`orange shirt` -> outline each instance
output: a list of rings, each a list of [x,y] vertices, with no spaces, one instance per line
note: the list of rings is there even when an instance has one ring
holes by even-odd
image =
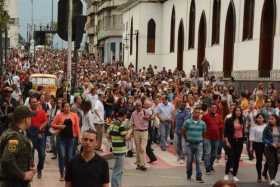
[[[248,109],[249,105],[249,102],[247,98],[243,98],[241,101],[241,107],[243,111]]]
[[[257,98],[256,101],[255,106],[257,109],[261,109],[264,105],[264,99]]]
[[[72,112],[70,113],[70,118],[73,124],[72,126],[73,134],[74,137],[79,137],[80,135],[79,116],[75,113]],[[67,120],[67,116],[69,116],[69,115],[65,115],[62,111],[61,113],[57,114],[54,119],[52,123],[52,127],[56,129],[57,129],[57,125],[62,125],[64,122],[66,118]]]

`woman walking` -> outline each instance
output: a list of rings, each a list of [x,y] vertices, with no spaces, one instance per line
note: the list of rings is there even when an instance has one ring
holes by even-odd
[[[64,181],[65,166],[65,162],[69,162],[72,158],[74,154],[74,142],[75,138],[79,138],[77,139],[80,140],[80,134],[79,119],[77,114],[72,112],[71,112],[69,103],[66,102],[62,104],[62,112],[57,114],[53,121],[52,126],[55,130],[56,128],[58,133],[57,138],[57,142],[58,156],[60,176],[60,181]]]
[[[224,180],[229,180],[229,174],[231,170],[231,172],[233,176],[233,181],[235,182],[239,182],[239,179],[236,177],[238,172],[240,159],[243,148],[244,139],[245,131],[245,122],[243,118],[242,110],[240,107],[236,107],[233,112],[232,117],[228,118],[225,122],[224,134],[225,148],[227,149],[228,159],[226,163],[225,174]]]
[[[255,116],[256,126],[252,127],[250,130],[250,134],[249,138],[250,144],[251,145],[250,148],[251,148],[250,152],[253,152],[254,150],[256,157],[256,167],[258,175],[257,182],[260,183],[262,182],[262,175],[266,180],[267,178],[267,171],[268,167],[267,166],[267,161],[264,165],[264,167],[262,163],[264,154],[265,146],[265,145],[263,142],[263,132],[266,127],[264,115],[261,113],[260,113]],[[262,168],[265,168],[264,169],[262,173]]]
[[[278,165],[279,163],[277,153],[280,147],[280,134],[279,119],[277,115],[273,114],[271,116],[270,114],[268,126],[264,129],[263,136],[263,141],[265,145],[265,152],[266,160],[268,160],[268,170],[270,178],[270,185],[272,186],[276,186],[280,185],[275,181],[275,179],[278,169]]]

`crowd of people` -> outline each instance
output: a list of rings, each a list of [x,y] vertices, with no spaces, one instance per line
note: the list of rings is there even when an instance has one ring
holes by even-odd
[[[269,181],[270,185],[279,185],[276,179],[280,157],[280,99],[278,91],[271,82],[267,88],[260,82],[254,90],[237,90],[233,82],[226,82],[213,76],[209,78],[208,72],[204,79],[198,78],[198,71],[194,65],[189,74],[178,70],[172,71],[165,68],[160,69],[155,66],[143,67],[137,73],[132,63],[126,68],[119,63],[109,64],[102,64],[92,56],[81,54],[77,71],[78,84],[76,88],[71,94],[63,78],[66,58],[64,51],[38,50],[33,61],[24,51],[14,50],[10,55],[6,64],[6,73],[0,81],[0,87],[2,91],[0,102],[0,129],[1,133],[0,148],[1,163],[6,172],[0,171],[0,179],[13,186],[23,186],[28,184],[36,173],[39,180],[43,175],[46,152],[53,153],[52,159],[58,159],[60,181],[66,181],[66,186],[109,186],[109,180],[113,187],[121,187],[125,158],[136,156],[136,169],[145,172],[148,164],[156,163],[158,157],[153,151],[153,145],[158,144],[162,151],[167,151],[170,147],[175,146],[178,163],[186,166],[186,175],[188,180],[192,180],[193,168],[193,161],[196,166],[196,181],[203,183],[202,172],[212,176],[215,171],[215,162],[220,160],[224,157],[226,161],[224,181],[230,181],[239,182],[238,175],[239,164],[245,144],[249,160],[256,160],[257,182]],[[42,89],[34,90],[28,76],[34,73],[46,73],[55,74],[58,79],[57,84],[59,88],[56,95],[51,95]],[[104,151],[103,140],[108,138],[115,162],[110,179],[108,163],[96,153]],[[35,150],[38,155],[38,162],[36,168],[33,163]],[[204,161],[205,173],[201,168]],[[32,141],[32,148],[27,142]],[[20,159],[17,155],[24,155]],[[146,154],[150,160],[146,161]]]

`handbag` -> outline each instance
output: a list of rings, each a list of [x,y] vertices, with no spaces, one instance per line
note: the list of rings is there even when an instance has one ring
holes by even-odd
[[[61,129],[56,129],[52,127],[50,127],[49,130],[50,134],[54,135],[58,135],[61,131]]]

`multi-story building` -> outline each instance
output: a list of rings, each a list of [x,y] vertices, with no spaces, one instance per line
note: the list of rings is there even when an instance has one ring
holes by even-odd
[[[124,64],[127,65],[131,63],[136,64],[141,68],[150,64],[169,69],[182,69],[189,73],[193,65],[197,66],[201,74],[202,72],[204,59],[207,58],[210,64],[210,71],[215,75],[227,77],[233,76],[236,80],[251,80],[260,79],[280,80],[280,16],[279,18],[280,7],[278,0],[132,0],[122,8],[123,16],[123,22],[125,26],[124,41],[125,41],[124,60]]]
[[[87,0],[88,8],[87,12],[88,18],[87,29],[89,44],[89,49],[90,53],[94,53],[103,63],[122,62],[123,60],[123,46],[122,37],[123,31],[122,14],[119,9],[120,5],[121,6],[128,1],[126,0]]]
[[[19,14],[18,8],[18,4],[19,4],[18,0],[6,0],[6,4],[5,8],[8,13],[10,17],[8,28],[8,47],[10,48],[14,48],[18,47],[19,37],[19,17],[18,12]]]

